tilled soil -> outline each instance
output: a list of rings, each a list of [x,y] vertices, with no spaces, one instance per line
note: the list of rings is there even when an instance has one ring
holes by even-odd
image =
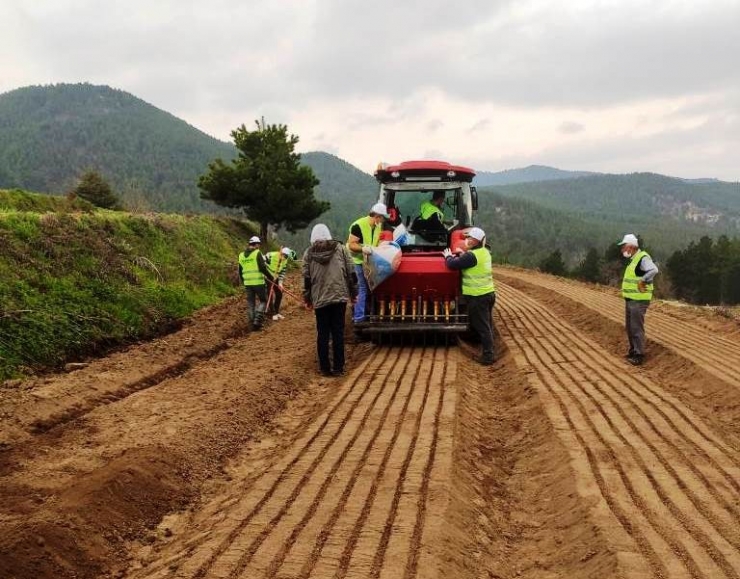
[[[473,361],[476,346],[348,345],[349,373],[340,379],[316,376],[313,315],[289,305],[285,319],[251,335],[243,324],[241,299],[202,312],[176,333],[93,362],[73,373],[7,384],[0,391],[0,443],[0,576],[5,577],[392,577],[740,577],[740,467],[738,417],[740,350],[734,326],[684,313],[674,315],[657,304],[648,312],[649,361],[639,369],[625,364],[621,301],[614,293],[537,274],[502,270],[494,319],[498,333],[496,365],[482,368]]]

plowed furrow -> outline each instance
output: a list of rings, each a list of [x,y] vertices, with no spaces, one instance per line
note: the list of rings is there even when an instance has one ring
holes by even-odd
[[[680,408],[680,404],[671,400],[669,395],[661,395],[653,384],[639,374],[616,376],[612,362],[605,358],[595,358],[584,354],[591,346],[558,319],[553,318],[550,325],[563,335],[573,334],[568,337],[576,347],[564,351],[584,374],[594,375],[612,388],[608,391],[620,398],[626,405],[627,412],[620,405],[614,404],[626,421],[632,421],[628,414],[634,412],[644,421],[645,427],[649,428],[660,444],[667,444],[682,457],[693,473],[704,481],[710,493],[715,493],[716,486],[723,495],[717,497],[734,516],[740,515],[738,506],[729,502],[737,497],[740,492],[738,478],[740,463],[731,449],[723,442],[710,434],[702,424],[691,418]],[[530,299],[513,296],[523,310],[529,313],[535,325],[545,310]],[[557,348],[564,348],[560,342],[555,342],[553,336],[542,335]],[[685,446],[689,452],[698,454],[703,459],[697,462],[695,456],[688,457],[683,450]],[[610,396],[596,381],[596,387],[603,395]],[[710,484],[706,478],[711,478],[714,482]],[[503,293],[509,292],[505,286]]]
[[[389,416],[399,424],[402,424],[410,404],[416,393],[415,380],[403,379],[412,376],[418,376],[421,366],[419,357],[412,353],[405,361],[398,376],[402,378],[396,381],[391,395],[381,412],[375,412],[373,416],[368,412],[354,430],[354,434],[342,451],[338,452],[334,461],[323,465],[301,490],[302,504],[283,520],[278,528],[267,526],[257,538],[266,538],[264,546],[255,539],[241,557],[230,577],[273,577],[284,561],[290,549],[307,524],[310,519],[314,517],[329,488],[335,482],[353,484],[353,471],[357,470],[350,455],[362,457],[383,431]],[[389,450],[393,448],[396,437],[392,437],[388,445]],[[238,550],[239,546],[237,541],[233,547]]]
[[[649,338],[671,349],[717,377],[736,387],[740,387],[740,344],[714,334],[709,330],[689,324],[684,324],[660,312],[650,310],[649,315],[648,330]],[[624,303],[621,298],[583,287],[575,287],[567,282],[508,270],[502,275],[519,279],[556,292],[598,312],[602,315],[619,323],[624,323]]]
[[[308,453],[304,461],[300,461],[287,472],[284,484],[280,485],[261,510],[247,520],[242,521],[235,532],[229,534],[229,542],[207,567],[201,567],[196,576],[223,577],[233,577],[236,569],[250,559],[303,491],[305,486],[317,470],[320,476],[326,460],[334,461],[355,441],[359,431],[358,424],[364,424],[378,403],[382,406],[388,403],[389,397],[395,397],[397,382],[391,378],[397,364],[399,370],[407,366],[411,354],[406,350],[398,357],[389,359],[393,363],[378,370],[371,381],[359,375],[360,380],[367,380],[369,403],[355,407],[352,412],[347,413],[330,442],[321,448],[317,454]]]
[[[722,539],[721,549],[730,551],[730,557],[737,557],[733,553],[740,544],[736,522],[737,514],[734,505],[724,499],[705,475],[674,445],[665,445],[668,441],[648,420],[644,423],[634,422],[627,412],[633,410],[646,418],[639,406],[615,401],[606,382],[601,382],[609,375],[597,376],[591,381],[586,377],[594,372],[583,371],[581,365],[575,359],[567,360],[574,363],[561,366],[567,379],[571,379],[611,428],[623,447],[628,449],[632,458],[645,474],[659,498],[684,529],[697,538],[704,548],[723,566],[729,566],[724,555],[707,537],[717,535]],[[528,319],[533,320],[542,313],[533,308],[523,308],[529,314]],[[551,341],[551,347],[555,349],[563,347],[546,334],[541,339]],[[701,498],[706,491],[716,500],[708,503]],[[682,458],[676,467],[672,466],[674,452]],[[616,420],[606,407],[619,415]],[[722,505],[719,511],[714,505]]]
[[[736,524],[739,494],[731,481],[737,478],[737,470],[722,447],[711,444],[701,433],[710,431],[685,408],[679,416],[674,410],[681,405],[673,400],[673,409],[652,395],[638,395],[640,385],[634,381],[624,363],[601,349],[577,337],[578,331],[556,318],[534,300],[504,285],[501,292],[500,313],[506,329],[504,336],[519,353],[516,360],[531,370],[530,379],[541,392],[554,422],[567,425],[567,431],[558,430],[575,457],[587,465],[586,479],[594,481],[612,516],[632,540],[631,550],[639,551],[653,574],[699,577],[737,577],[740,569],[740,541]],[[603,519],[603,509],[596,508],[597,520]],[[660,389],[652,383],[649,390],[655,392]]]
[[[143,573],[139,577],[222,577],[226,578],[367,576],[382,577],[417,577],[420,566],[418,553],[436,553],[436,549],[424,542],[436,539],[425,531],[442,521],[438,500],[429,499],[430,489],[441,490],[448,473],[434,467],[439,462],[446,464],[450,458],[454,396],[447,393],[456,373],[455,352],[444,349],[389,349],[378,349],[363,368],[355,372],[342,388],[346,389],[335,406],[309,428],[309,433],[294,444],[285,457],[249,486],[243,488],[244,497],[234,500],[222,500],[210,506],[208,515],[161,559],[161,568]],[[427,525],[430,512],[434,512],[435,524]]]
[[[412,397],[406,397],[400,417],[396,422],[396,428],[392,431],[381,427],[388,419],[386,415],[376,429],[361,456],[354,455],[347,462],[354,468],[348,478],[334,481],[334,488],[330,496],[339,496],[338,502],[328,501],[322,504],[322,511],[310,517],[304,517],[291,538],[297,541],[286,544],[271,565],[271,570],[275,571],[285,562],[280,574],[292,577],[308,577],[322,555],[322,550],[337,522],[347,506],[349,500],[362,477],[367,476],[375,467],[368,462],[384,451],[383,460],[377,470],[383,472],[387,464],[387,458],[396,442],[401,428],[407,415],[409,406],[412,402]],[[408,372],[402,379],[404,388],[413,388],[418,382],[423,365],[417,364],[414,373]],[[305,530],[301,536],[299,532]]]
[[[204,576],[215,559],[222,554],[250,521],[280,489],[285,486],[295,469],[307,461],[314,462],[317,456],[321,456],[338,437],[348,422],[351,415],[361,405],[366,405],[372,393],[373,383],[386,365],[396,363],[400,356],[400,351],[375,351],[350,378],[337,402],[311,425],[306,435],[296,442],[292,451],[260,478],[253,487],[237,489],[233,496],[237,497],[235,501],[222,501],[222,505],[212,509],[214,513],[199,526],[204,530],[187,539],[180,552],[169,557],[159,567],[147,569],[145,573],[136,576],[151,578],[172,576],[171,566],[178,565],[177,577]],[[187,561],[180,567],[182,559]]]

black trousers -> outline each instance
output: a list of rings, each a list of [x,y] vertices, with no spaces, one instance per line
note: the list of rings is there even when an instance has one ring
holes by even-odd
[[[278,285],[274,285],[272,292],[273,291],[271,306],[271,310],[273,314],[279,314],[283,295],[283,291],[279,287]]]
[[[317,328],[317,350],[321,372],[326,373],[343,371],[345,363],[344,340],[346,302],[331,304],[315,309]],[[329,343],[331,339],[333,354],[333,369],[329,356]]]
[[[493,344],[492,315],[496,294],[494,292],[480,296],[466,296],[468,307],[469,324],[471,329],[478,335],[482,345],[482,352],[481,361],[492,361],[494,356]]]

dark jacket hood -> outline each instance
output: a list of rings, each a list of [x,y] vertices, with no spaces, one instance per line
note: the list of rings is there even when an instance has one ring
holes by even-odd
[[[307,254],[307,258],[315,261],[318,263],[325,264],[330,261],[340,242],[333,240],[321,240],[323,241],[318,241],[311,245]]]

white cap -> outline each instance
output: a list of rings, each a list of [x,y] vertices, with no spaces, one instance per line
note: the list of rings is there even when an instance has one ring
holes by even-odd
[[[311,243],[314,243],[318,241],[328,241],[332,239],[330,231],[325,224],[316,224],[312,229],[310,240]]]
[[[257,236],[252,236],[249,240],[249,244],[260,244],[261,242],[260,238]]]
[[[377,203],[371,207],[370,212],[388,218],[389,216],[387,208],[385,204],[381,203]]]
[[[466,237],[471,237],[481,242],[482,242],[485,237],[485,233],[482,229],[477,227],[470,228],[465,234]]]
[[[632,245],[636,247],[639,247],[639,243],[637,237],[633,234],[626,234],[622,240],[618,245]]]
[[[281,253],[285,256],[290,256],[291,254],[291,249],[287,247],[283,247],[281,250]]]

